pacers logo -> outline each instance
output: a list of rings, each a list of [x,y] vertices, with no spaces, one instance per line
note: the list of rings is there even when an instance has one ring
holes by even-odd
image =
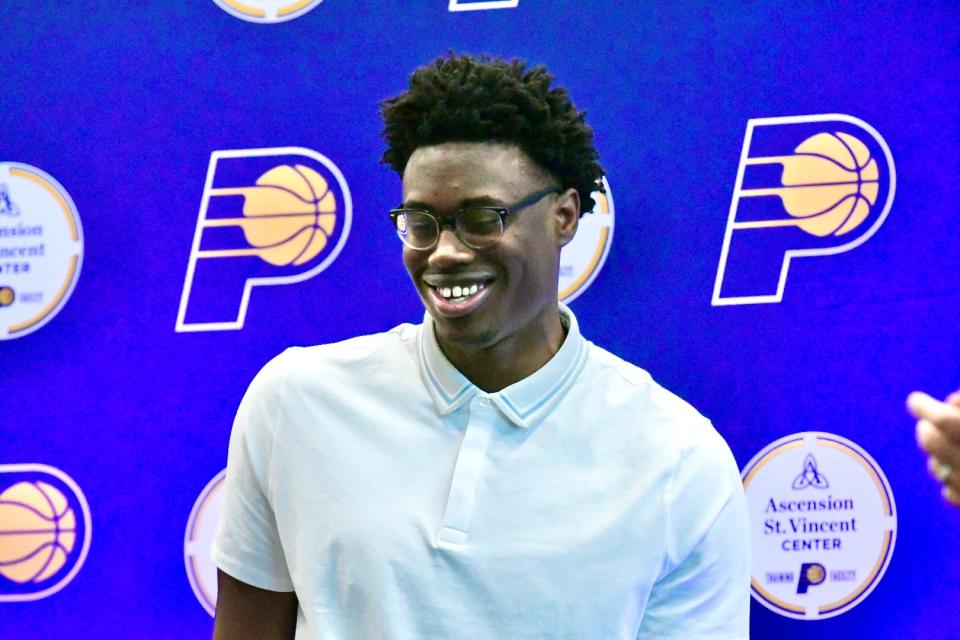
[[[226,470],[219,473],[207,484],[194,504],[187,525],[184,543],[184,558],[186,570],[191,587],[199,602],[212,617],[215,613],[217,594],[217,568],[210,556],[210,552],[214,535],[216,531],[222,506],[224,481]]]
[[[42,599],[60,591],[76,576],[85,561],[91,541],[91,517],[85,497],[74,481],[63,472],[53,467],[37,464],[0,464],[0,602],[12,602]]]
[[[321,0],[214,0],[218,6],[231,15],[246,21],[258,23],[274,23],[287,21],[302,16],[313,9],[323,1]]]
[[[347,184],[339,169],[328,159],[310,149],[292,148],[219,151],[212,153],[176,324],[178,332],[238,329],[243,327],[251,290],[257,286],[292,284],[306,280],[320,273],[336,259],[348,237],[352,214],[352,204]]]
[[[895,170],[890,150],[880,134],[862,120],[841,114],[755,119],[748,122],[713,293],[712,305],[781,302],[792,258],[831,255],[846,252],[864,243],[882,225],[892,205],[895,188]]]
[[[743,481],[752,523],[752,594],[755,599],[770,610],[791,618],[808,620],[832,617],[848,611],[864,599],[879,583],[890,561],[895,543],[897,520],[892,492],[884,474],[874,460],[856,444],[839,436],[818,431],[790,435],[773,443],[757,454],[743,470]]]
[[[605,178],[601,178],[603,190],[591,194],[596,204],[592,212],[581,217],[575,238],[562,249],[560,261],[559,296],[560,300],[569,303],[578,297],[594,280],[599,273],[609,252],[613,236],[614,222],[614,206],[612,194]]]
[[[12,163],[0,163],[0,340],[23,337],[39,329],[56,316],[70,298],[80,273],[83,251],[82,229],[75,205],[69,195],[55,179],[39,169],[28,165]]]

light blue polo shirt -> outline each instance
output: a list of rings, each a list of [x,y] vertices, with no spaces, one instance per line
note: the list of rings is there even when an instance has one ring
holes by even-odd
[[[583,339],[573,314],[565,306],[560,311],[568,332],[560,351],[536,373],[499,392],[485,394],[448,362],[437,344],[430,320],[335,344],[288,350],[263,367],[242,401],[231,436],[223,509],[212,552],[216,565],[239,580],[264,589],[296,592],[299,602],[297,638],[349,640],[384,639],[521,639],[748,638],[749,582],[748,518],[739,473],[728,447],[707,420],[640,370]]]

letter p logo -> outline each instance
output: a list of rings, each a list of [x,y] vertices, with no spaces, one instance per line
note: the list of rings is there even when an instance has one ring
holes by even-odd
[[[826,571],[824,565],[817,563],[803,563],[801,566],[797,589],[797,594],[805,594],[810,586],[816,586],[822,584],[826,577]]]
[[[284,148],[215,151],[211,156],[185,279],[176,325],[177,332],[228,330],[243,328],[251,290],[257,286],[292,284],[306,280],[322,272],[336,259],[348,237],[352,216],[352,203],[348,186],[339,169],[325,156],[306,148]]]
[[[895,193],[895,169],[889,148],[879,133],[864,121],[842,113],[754,119],[748,121],[712,298],[713,306],[781,302],[792,257],[823,256],[842,253],[860,246],[876,232],[888,215]]]

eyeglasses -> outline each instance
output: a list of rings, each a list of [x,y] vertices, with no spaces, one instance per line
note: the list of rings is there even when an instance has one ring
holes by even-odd
[[[504,219],[507,215],[515,213],[536,203],[548,194],[561,192],[558,188],[553,187],[536,192],[508,207],[486,206],[471,206],[460,209],[454,216],[439,216],[421,209],[399,208],[391,210],[390,215],[398,235],[405,245],[416,250],[427,250],[433,248],[438,242],[442,225],[453,228],[461,241],[467,246],[474,249],[483,249],[488,248],[497,242],[503,233]]]

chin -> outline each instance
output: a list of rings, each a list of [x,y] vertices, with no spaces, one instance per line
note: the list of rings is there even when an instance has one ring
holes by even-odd
[[[479,350],[493,345],[498,341],[499,331],[494,327],[474,326],[468,317],[453,319],[432,316],[438,340],[442,343],[462,350]]]

